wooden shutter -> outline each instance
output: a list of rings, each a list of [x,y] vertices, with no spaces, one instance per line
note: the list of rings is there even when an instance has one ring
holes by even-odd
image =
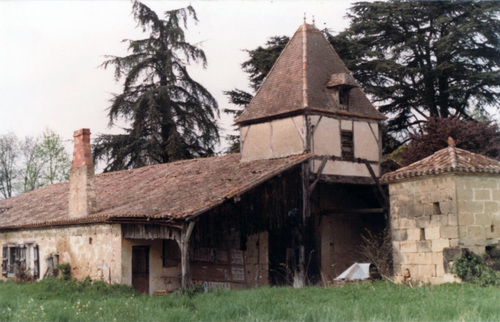
[[[26,270],[26,245],[22,244],[23,245],[18,246],[19,258],[19,260],[17,264],[17,272],[22,272]]]
[[[34,263],[33,268],[33,275],[34,279],[38,279],[40,275],[39,272],[39,249],[37,244],[35,243],[33,246],[33,259]]]
[[[4,244],[2,248],[2,275],[5,277],[7,277],[8,273],[8,267],[7,269],[8,261],[8,251],[9,249],[7,244]]]

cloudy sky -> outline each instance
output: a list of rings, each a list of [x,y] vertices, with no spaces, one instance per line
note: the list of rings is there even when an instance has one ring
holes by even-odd
[[[99,67],[106,55],[125,55],[127,46],[121,39],[139,39],[144,36],[131,15],[131,1],[0,1],[0,134],[12,131],[21,137],[38,135],[48,126],[70,143],[73,131],[82,128],[90,128],[93,134],[104,133],[119,133],[119,129],[108,129],[107,109],[112,93],[120,92],[120,85],[114,81],[112,69],[106,70]],[[351,1],[345,0],[313,1],[144,1],[158,13],[192,4],[197,12],[199,23],[188,25],[187,40],[192,43],[199,43],[207,55],[208,67],[194,66],[190,68],[193,78],[205,86],[217,99],[221,110],[229,106],[223,91],[235,88],[247,89],[248,79],[239,66],[248,58],[243,49],[252,49],[264,44],[268,37],[276,35],[292,35],[303,21],[304,12],[310,24],[314,15],[317,28],[329,27],[334,33],[342,30],[349,24],[344,18]],[[220,122],[222,129],[230,129],[231,120],[222,113]]]

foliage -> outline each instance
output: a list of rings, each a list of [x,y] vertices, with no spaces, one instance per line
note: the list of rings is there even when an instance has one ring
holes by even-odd
[[[17,193],[24,193],[49,184],[66,181],[69,179],[70,160],[61,137],[50,129],[46,129],[41,135],[36,138],[28,136],[21,140],[14,133],[8,133],[0,136],[0,195],[5,198],[9,198]]]
[[[181,9],[164,12],[164,20],[144,4],[134,0],[132,11],[135,19],[144,32],[149,32],[148,38],[137,40],[126,40],[130,54],[123,57],[110,56],[102,65],[105,69],[113,65],[116,81],[123,79],[123,93],[114,95],[108,114],[110,127],[120,120],[130,124],[125,129],[125,134],[117,135],[99,135],[94,144],[94,156],[107,162],[106,171],[135,168],[150,164],[171,162],[182,159],[214,155],[214,145],[220,140],[216,120],[218,113],[218,104],[205,88],[190,77],[186,67],[191,61],[200,62],[206,67],[206,58],[203,50],[186,42],[184,33],[189,17],[197,22],[195,10],[190,6]]]
[[[500,160],[500,130],[498,124],[492,121],[461,120],[457,118],[429,118],[427,122],[422,126],[422,130],[410,135],[411,141],[407,148],[402,151],[401,155],[403,160],[403,164],[407,165],[424,158],[443,148],[448,147],[448,137],[452,137],[457,147],[472,152],[481,154],[495,159]]]
[[[102,282],[85,283],[58,279],[48,279],[30,284],[0,283],[0,321],[157,321],[161,320],[174,321],[374,321],[382,320],[387,321],[498,321],[500,317],[498,305],[500,294],[498,288],[485,288],[468,284],[452,284],[414,288],[380,282],[370,283],[353,283],[343,287],[329,288],[311,287],[296,289],[286,287],[231,291],[218,290],[206,293],[198,293],[191,297],[177,293],[163,296],[147,296],[139,295],[129,287],[118,285],[108,285]]]
[[[59,270],[59,275],[62,279],[67,280],[71,279],[71,265],[68,263],[62,263],[57,266],[58,272]]]
[[[252,50],[246,50],[250,58],[241,64],[243,71],[249,74],[250,86],[256,92],[260,86],[277,59],[288,42],[290,37],[284,36],[273,36],[268,39],[264,47],[260,46]],[[234,109],[225,108],[224,112],[233,115],[235,118],[239,116],[243,110],[250,102],[254,95],[239,89],[228,90],[223,93],[229,98],[229,102],[238,108]],[[239,152],[239,134],[230,134],[225,138],[230,142],[230,146],[226,152],[227,153],[232,153]]]
[[[385,276],[392,276],[392,269],[393,265],[392,254],[392,243],[390,231],[390,228],[386,227],[381,233],[375,233],[367,229],[361,237],[362,241],[359,247],[359,252],[363,259],[368,263],[374,264],[377,268],[379,273]]]
[[[14,133],[8,133],[0,136],[0,192],[3,198],[10,198],[13,194],[13,189],[14,181],[17,176],[16,165],[16,161],[19,155],[18,140]]]
[[[349,15],[350,27],[330,40],[358,81],[375,102],[380,103],[380,112],[392,117],[388,123],[390,132],[405,133],[430,117],[451,117],[467,118],[478,112],[483,113],[486,106],[500,107],[500,76],[498,72],[500,65],[500,26],[499,21],[500,3],[492,1],[404,1],[391,0],[387,2],[358,2],[351,7]]]
[[[495,286],[500,286],[500,272],[496,271],[491,268],[487,266],[482,256],[479,255],[467,250],[463,256],[454,259],[452,268],[452,272],[456,273],[463,281],[484,286],[492,285]]]

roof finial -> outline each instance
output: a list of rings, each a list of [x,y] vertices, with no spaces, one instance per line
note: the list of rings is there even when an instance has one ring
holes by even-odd
[[[454,140],[450,135],[448,138],[448,146],[452,146],[455,147],[456,145]]]
[[[315,17],[313,14],[312,19],[312,23],[314,27],[315,25]]]
[[[304,12],[304,14],[303,21],[305,25],[306,23],[306,12]]]

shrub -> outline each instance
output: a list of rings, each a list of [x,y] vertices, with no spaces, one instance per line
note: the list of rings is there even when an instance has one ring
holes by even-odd
[[[385,228],[381,233],[375,233],[367,229],[362,236],[362,242],[359,248],[359,253],[366,262],[374,264],[378,270],[379,273],[385,276],[392,276],[392,267],[393,263],[392,254],[392,245],[390,232],[390,228]]]
[[[69,280],[71,277],[71,267],[69,263],[61,263],[63,264],[59,264],[57,267],[59,271],[61,278],[65,280]]]
[[[476,254],[468,250],[466,250],[463,256],[455,258],[452,269],[452,272],[457,274],[463,281],[483,286],[492,285],[496,286],[500,286],[500,272],[496,271],[491,268],[487,266],[482,256]]]

